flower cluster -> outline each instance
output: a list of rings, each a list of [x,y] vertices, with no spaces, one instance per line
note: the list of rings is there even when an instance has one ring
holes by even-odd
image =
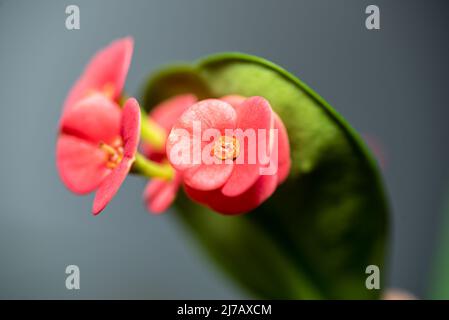
[[[244,97],[236,95],[198,101],[196,95],[188,94],[175,96],[155,106],[148,115],[141,109],[135,98],[124,99],[123,88],[131,61],[133,41],[130,37],[113,42],[94,56],[68,95],[63,107],[56,148],[56,162],[61,179],[68,189],[77,194],[84,194],[96,191],[92,212],[96,214],[100,213],[114,196],[129,173],[135,173],[150,179],[144,193],[144,199],[149,212],[161,213],[171,206],[181,186],[192,200],[223,214],[240,214],[254,209],[271,196],[279,184],[287,178],[290,168],[290,151],[287,132],[280,118],[273,110],[267,100],[262,97]],[[138,151],[139,141],[142,147]]]

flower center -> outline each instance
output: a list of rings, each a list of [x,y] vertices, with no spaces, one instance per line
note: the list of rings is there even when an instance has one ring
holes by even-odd
[[[108,144],[101,142],[99,148],[104,151],[106,155],[106,167],[110,169],[114,169],[121,161],[123,158],[124,151],[122,142],[121,138],[118,137],[118,138],[114,140],[112,144]]]
[[[239,156],[240,150],[240,145],[238,140],[234,137],[225,136],[221,136],[215,142],[214,146],[211,151],[212,155],[216,157],[221,160],[225,160],[230,159],[234,160]]]

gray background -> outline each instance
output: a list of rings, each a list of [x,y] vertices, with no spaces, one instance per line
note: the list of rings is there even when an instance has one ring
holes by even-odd
[[[160,216],[150,216],[141,204],[142,179],[130,177],[102,215],[96,217],[90,216],[91,196],[77,197],[65,190],[57,175],[54,160],[56,131],[61,105],[68,90],[92,54],[115,38],[131,34],[135,39],[135,51],[126,86],[128,92],[135,95],[146,75],[161,65],[180,60],[191,60],[210,53],[222,51],[240,51],[265,57],[281,65],[297,75],[323,96],[360,132],[375,137],[383,146],[387,161],[384,173],[394,212],[388,282],[390,286],[405,288],[422,297],[427,294],[444,197],[449,175],[447,84],[449,48],[447,44],[448,6],[442,1],[371,1],[381,8],[381,31],[367,31],[364,26],[366,1],[274,1],[247,0],[110,1],[22,1],[0,0],[0,137],[1,155],[0,180],[0,298],[243,298],[248,296],[216,270],[170,213]],[[70,4],[78,4],[81,12],[81,31],[65,30],[65,7]],[[81,268],[81,291],[65,290],[65,266],[75,264]]]

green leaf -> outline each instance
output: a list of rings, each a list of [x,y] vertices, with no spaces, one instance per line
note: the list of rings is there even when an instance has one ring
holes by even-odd
[[[190,65],[179,65],[162,70],[149,80],[144,90],[143,105],[148,111],[162,100],[175,94],[190,92],[197,94],[201,98],[238,94],[245,96],[262,96],[266,98],[285,123],[291,144],[292,169],[289,178],[268,201],[250,213],[239,216],[223,216],[192,202],[184,194],[177,199],[178,216],[193,232],[210,255],[223,269],[241,285],[260,298],[312,299],[319,298],[331,299],[378,298],[381,290],[369,290],[365,287],[366,267],[373,264],[380,267],[382,280],[388,221],[388,209],[377,166],[358,135],[325,101],[299,80],[277,65],[257,57],[236,53],[225,53],[211,56]]]

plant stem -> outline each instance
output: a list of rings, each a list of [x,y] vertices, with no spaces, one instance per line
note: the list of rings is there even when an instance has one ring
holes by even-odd
[[[136,158],[133,164],[132,168],[132,172],[149,178],[158,178],[166,180],[171,180],[174,175],[174,169],[168,164],[159,163],[149,160],[139,153],[137,153]]]
[[[161,127],[154,121],[143,111],[141,111],[141,119],[142,117],[141,126],[141,139],[152,146],[155,150],[162,150],[165,146],[166,134],[165,130]]]

